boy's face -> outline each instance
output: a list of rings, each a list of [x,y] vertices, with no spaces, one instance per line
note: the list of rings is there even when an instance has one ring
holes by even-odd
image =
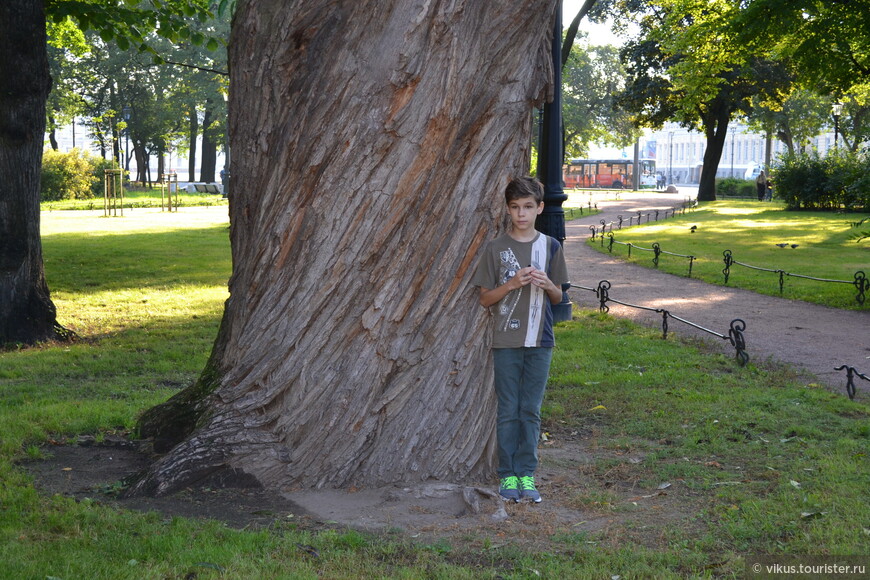
[[[517,232],[528,232],[534,229],[536,218],[543,211],[544,207],[543,201],[538,204],[533,197],[525,197],[512,200],[507,204],[513,229]]]

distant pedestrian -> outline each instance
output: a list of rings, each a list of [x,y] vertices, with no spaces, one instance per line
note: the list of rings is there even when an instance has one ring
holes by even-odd
[[[757,195],[759,201],[764,201],[767,191],[767,179],[764,171],[762,169],[756,179]]]

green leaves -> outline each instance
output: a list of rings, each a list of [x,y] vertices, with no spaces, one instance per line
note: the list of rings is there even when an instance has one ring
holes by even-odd
[[[95,31],[105,43],[115,41],[121,50],[126,50],[132,46],[138,46],[140,50],[147,50],[149,43],[148,39],[152,34],[175,42],[188,39],[197,46],[206,44],[214,50],[220,47],[219,41],[191,28],[191,18],[203,23],[214,16],[206,0],[161,0],[146,4],[138,0],[123,0],[122,5],[106,0],[46,0],[46,15],[51,20],[57,23],[71,17],[82,31]]]
[[[567,157],[585,157],[588,142],[605,142],[624,147],[637,137],[631,122],[632,113],[616,107],[614,95],[624,88],[626,72],[619,61],[618,48],[611,46],[591,46],[586,42],[573,44],[568,61],[563,68],[563,116],[565,123],[565,146]]]
[[[740,40],[776,57],[789,60],[803,81],[823,93],[846,92],[854,85],[870,81],[870,6],[865,2],[821,2],[809,0],[748,0],[744,5],[739,23]]]

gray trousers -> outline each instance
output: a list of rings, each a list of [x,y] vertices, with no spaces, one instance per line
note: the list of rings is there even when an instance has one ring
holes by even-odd
[[[495,375],[495,387],[498,403],[497,418],[498,473],[500,478],[511,476],[533,476],[538,464],[537,448],[541,422],[540,411],[546,387],[552,355],[552,348],[546,347],[530,348],[505,348],[492,349]]]

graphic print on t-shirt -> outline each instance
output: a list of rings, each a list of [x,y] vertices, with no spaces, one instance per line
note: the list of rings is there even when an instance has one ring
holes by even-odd
[[[514,311],[519,301],[522,288],[512,291],[505,296],[499,304],[499,314],[502,318],[502,331],[513,330],[518,330],[521,324],[519,319],[513,318]],[[520,266],[518,261],[512,249],[508,249],[500,252],[500,269],[499,274],[500,284],[504,284],[511,279],[519,272]]]
[[[543,321],[544,307],[544,291],[539,287],[530,285],[529,322],[526,331],[526,337],[524,346],[532,347],[537,344]],[[541,235],[537,237],[532,246],[531,259],[531,265],[538,270],[543,270],[546,260],[547,236]]]
[[[543,306],[543,291],[538,286],[530,286],[531,292],[529,308],[529,320],[528,331],[525,346],[529,346],[529,341],[534,346],[540,324],[540,317]],[[531,266],[538,270],[542,270],[542,259],[541,254],[546,248],[536,241],[532,249],[532,261]],[[546,238],[539,236],[538,241]]]

